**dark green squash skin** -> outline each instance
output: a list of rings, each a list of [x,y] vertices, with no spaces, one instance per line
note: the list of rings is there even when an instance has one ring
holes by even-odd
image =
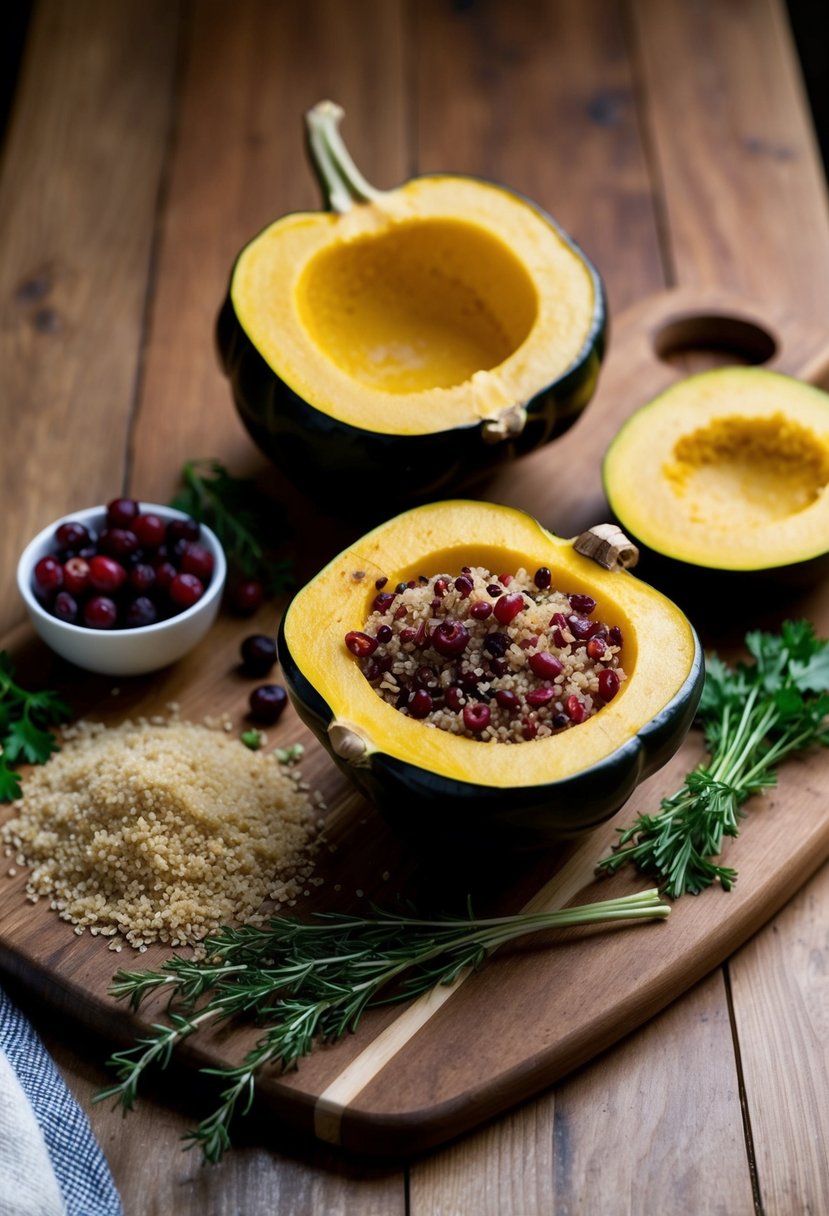
[[[675,754],[693,723],[704,683],[704,656],[697,635],[692,667],[684,683],[658,715],[615,752],[597,764],[562,781],[528,787],[494,789],[447,778],[376,751],[364,765],[349,764],[333,752],[327,731],[333,712],[302,673],[301,667],[286,643],[283,618],[279,631],[277,647],[286,687],[295,710],[348,779],[374,804],[398,835],[426,851],[439,846],[452,852],[518,852],[547,847],[590,830],[612,817],[622,807],[639,783],[659,769]],[[573,746],[577,746],[577,728],[573,729]]]
[[[366,430],[343,423],[309,405],[275,373],[251,341],[236,315],[229,288],[217,320],[216,341],[221,367],[229,380],[236,409],[253,440],[288,479],[316,500],[348,508],[377,496],[377,480],[381,477],[384,509],[413,504],[467,486],[501,465],[560,436],[575,422],[594,394],[607,343],[608,321],[605,291],[599,272],[573,240],[542,210],[530,202],[588,268],[594,287],[594,309],[588,337],[570,367],[558,379],[542,387],[526,405],[528,421],[517,439],[493,443],[484,441],[481,421],[425,435],[406,436]]]

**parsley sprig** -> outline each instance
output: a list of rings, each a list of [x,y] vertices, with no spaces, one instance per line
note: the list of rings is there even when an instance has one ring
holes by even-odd
[[[671,910],[654,889],[626,897],[539,914],[522,914],[490,919],[446,918],[427,920],[384,913],[363,917],[334,913],[321,914],[309,922],[277,915],[263,927],[224,928],[204,941],[206,959],[193,961],[174,954],[158,971],[118,971],[109,992],[138,1009],[145,997],[160,990],[168,994],[168,1025],[157,1023],[133,1048],[114,1054],[110,1061],[119,1081],[95,1096],[95,1101],[112,1097],[127,1111],[134,1107],[140,1075],[152,1064],[166,1067],[176,1046],[205,1025],[245,1017],[265,1026],[261,1038],[238,1066],[202,1070],[227,1082],[216,1109],[185,1137],[188,1147],[199,1145],[205,1162],[216,1163],[230,1144],[230,1127],[235,1114],[246,1115],[253,1101],[257,1071],[269,1063],[286,1070],[311,1051],[317,1040],[333,1042],[356,1028],[366,1008],[411,999],[439,985],[452,985],[465,970],[481,966],[491,951],[505,942],[539,931],[577,925],[664,918]]]
[[[280,506],[259,490],[252,479],[234,477],[217,459],[208,458],[186,461],[181,470],[182,490],[171,500],[171,506],[188,514],[212,528],[222,545],[228,560],[244,578],[259,579],[268,595],[277,596],[292,586],[292,564],[289,559],[274,557],[274,552],[284,539],[285,523]]]
[[[735,870],[711,860],[721,854],[724,838],[738,836],[747,799],[776,785],[776,767],[785,757],[816,744],[829,746],[829,641],[817,638],[809,621],[786,621],[778,634],[755,631],[747,634],[744,643],[754,661],[730,667],[715,655],[707,658],[705,683],[697,720],[703,731],[711,760],[689,774],[680,790],[662,801],[659,813],[639,816],[633,824],[622,830],[616,852],[598,862],[600,871],[612,873],[628,862],[660,879],[665,893],[674,899],[685,893],[696,894],[716,883],[729,891],[738,876]]]
[[[45,763],[58,747],[58,742],[49,727],[67,720],[70,715],[70,709],[55,691],[28,691],[15,682],[13,665],[7,653],[0,650],[0,802],[8,802],[20,799],[22,792],[20,775],[16,768],[22,763],[37,764]]]

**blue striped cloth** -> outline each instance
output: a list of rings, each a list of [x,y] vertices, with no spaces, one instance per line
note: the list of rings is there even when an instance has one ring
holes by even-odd
[[[122,1216],[122,1205],[106,1161],[94,1136],[87,1118],[70,1093],[58,1071],[29,1022],[0,989],[0,1049],[10,1064],[31,1107],[42,1134],[68,1216]],[[0,1178],[0,1193],[4,1179]]]

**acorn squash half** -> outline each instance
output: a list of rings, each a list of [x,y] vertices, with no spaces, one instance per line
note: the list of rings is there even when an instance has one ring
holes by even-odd
[[[698,577],[708,571],[746,575],[765,575],[765,581],[796,586],[822,574],[829,551],[829,395],[805,382],[757,367],[729,367],[694,375],[676,383],[638,411],[622,426],[606,453],[603,466],[604,487],[612,510],[624,529],[650,553],[669,560],[660,569],[710,590],[711,580]]]
[[[594,827],[618,810],[641,780],[665,763],[681,744],[694,716],[704,680],[701,647],[692,626],[673,603],[623,569],[604,569],[574,549],[573,542],[553,536],[530,516],[510,507],[458,500],[417,507],[379,526],[333,560],[292,599],[280,626],[278,650],[288,691],[299,714],[342,770],[404,836],[470,849],[535,847]],[[550,737],[517,743],[482,742],[430,727],[401,713],[377,695],[344,645],[345,633],[364,628],[380,577],[391,583],[458,570],[465,564],[503,571],[549,566],[556,586],[568,593],[589,594],[600,603],[602,619],[622,627],[627,678],[617,696],[584,723]]]
[[[500,186],[465,176],[422,176],[384,193],[373,188],[360,176],[339,136],[340,107],[323,101],[306,114],[310,155],[328,211],[285,215],[262,231],[239,253],[217,324],[217,346],[240,416],[255,441],[288,477],[310,494],[346,504],[363,497],[402,504],[458,484],[513,455],[524,453],[560,434],[574,421],[593,394],[605,343],[606,311],[603,287],[595,267],[548,215],[519,195]]]

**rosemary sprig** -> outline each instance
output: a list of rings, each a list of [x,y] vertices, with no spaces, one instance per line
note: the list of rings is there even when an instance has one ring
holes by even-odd
[[[716,656],[707,658],[705,684],[698,715],[711,760],[689,774],[680,790],[662,801],[660,811],[653,815],[640,815],[633,824],[621,830],[617,851],[600,861],[597,869],[611,874],[630,861],[642,871],[658,877],[668,897],[698,893],[718,882],[727,891],[735,884],[737,871],[711,860],[721,854],[724,838],[738,836],[747,799],[776,785],[775,767],[787,756],[816,744],[829,746],[829,640],[818,640],[810,623],[786,621],[778,634],[750,632],[744,641],[754,663],[738,663],[731,669]]]
[[[281,509],[272,499],[261,493],[251,479],[234,477],[217,459],[206,458],[186,461],[181,470],[182,489],[169,504],[211,527],[216,534],[230,563],[246,578],[260,580],[268,595],[278,595],[292,586],[292,564],[290,560],[274,557],[274,551],[285,538],[285,523]]]
[[[198,961],[174,955],[157,971],[118,971],[109,992],[138,1010],[145,997],[163,991],[167,993],[169,1025],[153,1024],[151,1034],[110,1059],[119,1081],[95,1096],[95,1101],[113,1097],[127,1112],[134,1105],[139,1079],[149,1065],[167,1066],[175,1046],[207,1023],[247,1017],[266,1029],[239,1066],[202,1070],[227,1081],[217,1108],[186,1136],[187,1146],[199,1145],[205,1162],[216,1163],[230,1144],[230,1126],[235,1116],[247,1114],[253,1102],[257,1072],[268,1063],[288,1070],[311,1051],[316,1041],[333,1042],[357,1027],[366,1008],[412,999],[438,985],[451,985],[467,970],[479,967],[498,945],[539,931],[578,925],[663,918],[671,911],[655,889],[620,898],[551,912],[479,919],[473,917],[428,919],[381,913],[368,917],[321,913],[311,923],[278,915],[262,927],[225,928],[204,942],[206,957]]]

